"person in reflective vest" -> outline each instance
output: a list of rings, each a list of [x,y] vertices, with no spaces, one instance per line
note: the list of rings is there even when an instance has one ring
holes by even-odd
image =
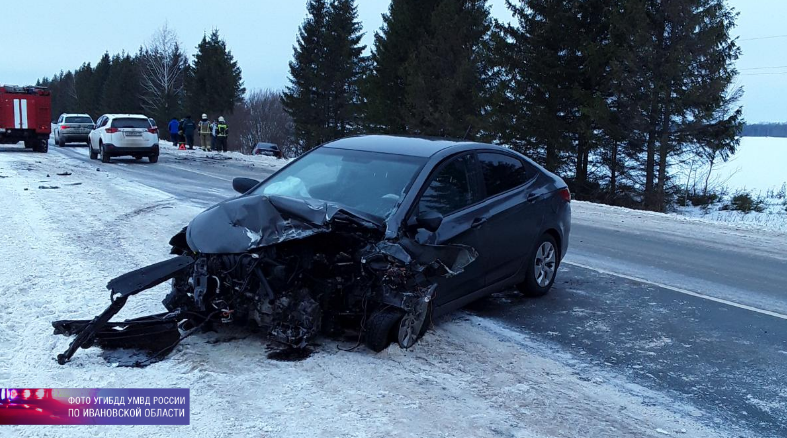
[[[212,146],[211,143],[211,125],[208,119],[207,114],[202,114],[202,118],[198,124],[198,128],[200,141],[200,145],[203,151],[211,151]]]
[[[216,127],[216,149],[221,152],[227,152],[227,146],[228,126],[223,116],[220,116],[218,120]]]

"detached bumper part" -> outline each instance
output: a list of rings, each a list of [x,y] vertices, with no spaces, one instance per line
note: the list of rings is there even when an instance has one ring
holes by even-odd
[[[102,313],[91,320],[62,320],[53,322],[54,333],[68,336],[77,335],[65,352],[57,356],[58,363],[62,365],[69,361],[80,347],[87,348],[96,343],[109,348],[129,348],[147,345],[152,349],[168,343],[174,348],[180,336],[177,326],[178,317],[176,313],[161,314],[114,323],[108,321],[124,307],[128,297],[167,281],[186,269],[190,268],[194,261],[191,257],[181,256],[133,271],[111,280],[106,287],[111,290],[111,303]],[[165,346],[158,350],[167,350]]]

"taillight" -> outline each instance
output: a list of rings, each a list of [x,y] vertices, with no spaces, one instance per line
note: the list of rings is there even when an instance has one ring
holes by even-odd
[[[61,128],[61,130],[69,129],[69,126],[65,125],[63,125],[59,128]]]
[[[158,133],[158,129],[156,128],[149,128],[148,131],[149,132],[153,134],[157,134]]]
[[[13,389],[12,388],[9,392],[9,399],[15,399],[18,397],[18,393],[17,390]]]
[[[119,130],[118,128],[110,127],[111,128],[107,128],[106,131],[109,134],[111,134],[119,132]]]
[[[37,389],[35,393],[35,397],[38,399],[43,399],[45,396],[45,390],[43,389]]]
[[[559,193],[560,197],[566,202],[570,202],[571,200],[571,196],[570,192],[568,188],[564,188],[559,191]]]
[[[28,389],[24,389],[22,392],[22,398],[25,400],[29,399],[31,396],[31,391]]]

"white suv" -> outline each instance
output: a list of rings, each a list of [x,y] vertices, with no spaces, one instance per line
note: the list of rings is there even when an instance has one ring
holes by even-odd
[[[100,117],[96,122],[96,128],[90,132],[88,140],[90,159],[97,159],[100,153],[102,162],[109,164],[111,157],[124,156],[132,156],[138,160],[148,156],[150,163],[157,163],[159,154],[159,147],[158,130],[151,123],[148,117],[142,115],[120,114],[107,114]]]

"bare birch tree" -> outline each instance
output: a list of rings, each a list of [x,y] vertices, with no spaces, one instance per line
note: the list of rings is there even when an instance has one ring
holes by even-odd
[[[292,149],[294,145],[292,139],[294,128],[292,118],[285,112],[281,100],[281,94],[275,90],[253,90],[242,104],[238,106],[228,122],[233,126],[230,132],[234,132],[234,146],[244,153],[250,153],[258,142],[266,142],[278,145],[285,155],[296,155],[300,152]]]
[[[162,28],[158,30],[140,50],[140,67],[141,105],[144,110],[161,124],[171,117],[183,117],[178,112],[182,111],[184,91],[184,83],[188,62],[186,55],[182,51],[176,33],[165,24]]]

